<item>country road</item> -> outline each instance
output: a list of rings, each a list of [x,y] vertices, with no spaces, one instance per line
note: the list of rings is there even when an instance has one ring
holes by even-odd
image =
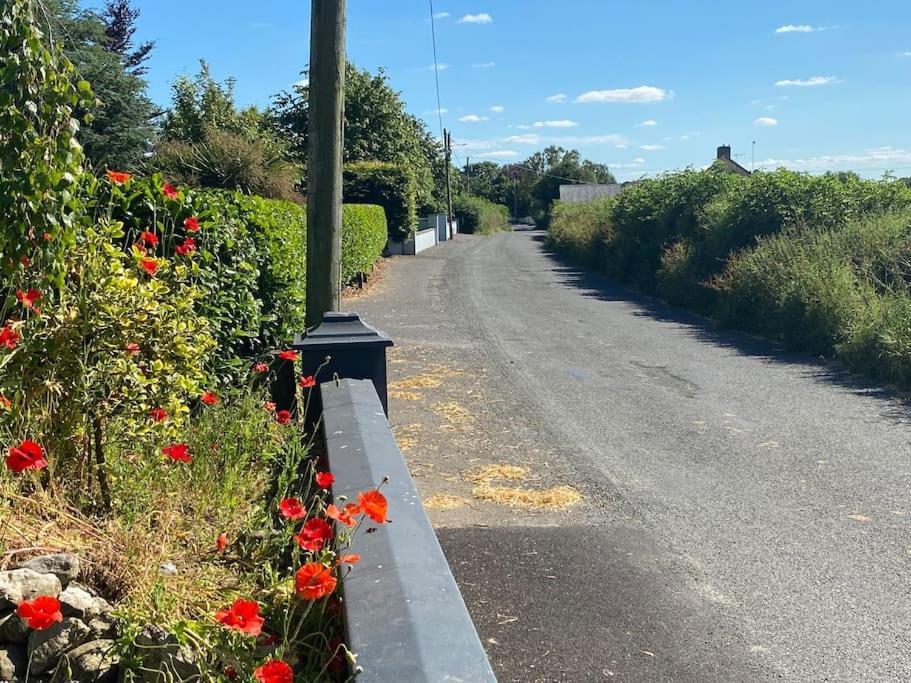
[[[457,402],[476,414],[469,428],[437,428],[428,393],[391,401],[391,420],[408,427],[415,443],[407,451],[422,495],[448,493],[469,498],[469,485],[456,479],[476,462],[517,461],[537,470],[543,485],[569,483],[581,492],[584,502],[565,510],[535,513],[478,502],[460,510],[431,513],[440,538],[501,681],[602,680],[787,680],[806,681],[911,680],[911,409],[882,390],[856,382],[809,357],[781,351],[769,342],[715,328],[710,322],[633,293],[548,253],[540,231],[518,231],[487,238],[463,237],[413,258],[392,258],[376,291],[347,304],[397,341],[393,379],[406,377],[415,363],[443,363],[455,378],[441,386],[443,406]]]

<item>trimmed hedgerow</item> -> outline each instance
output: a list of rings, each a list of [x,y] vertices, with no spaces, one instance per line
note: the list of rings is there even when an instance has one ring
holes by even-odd
[[[346,164],[344,170],[344,181],[343,190],[345,203],[362,204],[376,204],[383,207],[386,216],[389,239],[401,241],[411,236],[417,224],[416,194],[414,174],[405,166],[390,163],[366,161]]]
[[[381,206],[362,204],[345,204],[343,208],[342,253],[342,283],[348,283],[361,273],[368,273],[381,254],[386,244],[388,231],[385,212]]]
[[[459,195],[453,199],[453,213],[459,224],[459,231],[464,233],[491,234],[509,229],[508,211],[507,207],[493,203],[483,198],[464,195]]]

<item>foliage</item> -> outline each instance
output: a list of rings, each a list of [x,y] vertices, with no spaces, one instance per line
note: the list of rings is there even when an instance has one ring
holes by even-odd
[[[346,67],[345,97],[344,162],[375,161],[401,165],[412,170],[416,206],[423,212],[440,208],[444,202],[444,162],[441,144],[430,133],[422,121],[408,112],[399,92],[393,89],[382,67],[376,74],[358,68],[349,62]],[[294,159],[306,167],[308,155],[309,133],[309,82],[305,71],[304,80],[295,86],[292,92],[284,92],[276,96],[272,114],[283,136],[290,141]]]
[[[344,170],[344,202],[349,203],[378,204],[385,209],[390,239],[403,240],[412,234],[417,222],[417,213],[413,175],[408,167],[391,163],[373,162],[357,162],[346,164]]]
[[[342,249],[342,283],[351,282],[357,275],[370,272],[386,245],[388,232],[385,213],[382,207],[376,205],[358,204],[345,204],[343,208]]]
[[[63,278],[62,258],[74,242],[74,226],[79,207],[77,198],[82,177],[84,154],[75,136],[80,127],[73,111],[90,106],[93,100],[90,84],[76,79],[75,68],[56,45],[46,43],[33,14],[35,8],[31,0],[17,0],[0,4],[0,72],[5,80],[0,95],[0,249],[3,259],[2,267],[7,278],[13,273],[23,258],[45,265],[44,271],[60,285]]]
[[[234,102],[234,81],[230,79],[223,83],[215,81],[206,62],[201,60],[200,72],[193,78],[181,75],[172,86],[172,105],[164,120],[162,141],[156,148],[156,152],[147,165],[187,185],[237,190],[270,198],[300,200],[295,188],[301,179],[300,165],[289,161],[289,149],[286,141],[276,134],[269,117],[252,106],[238,111]]]
[[[907,210],[911,209],[911,188],[889,177],[878,182],[862,180],[854,174],[805,175],[784,170],[741,178],[711,168],[702,172],[686,171],[632,184],[615,200],[555,206],[549,241],[553,246],[647,292],[655,292],[671,302],[716,315],[729,324],[778,338],[792,347],[835,357],[851,368],[884,379],[911,385],[909,353],[911,339],[905,314],[909,308],[911,241]]]
[[[154,108],[146,93],[147,85],[142,76],[142,64],[152,48],[152,44],[143,44],[134,50],[132,46],[133,23],[138,13],[127,0],[110,1],[103,14],[81,8],[72,0],[45,0],[52,23],[51,29],[83,79],[91,83],[98,100],[76,111],[91,113],[91,118],[79,135],[87,156],[97,169],[116,168],[132,170],[138,167],[144,155],[149,149],[155,132],[152,124]]]
[[[489,234],[509,229],[509,216],[508,209],[504,206],[495,204],[479,197],[460,195],[453,198],[453,213],[459,222],[459,231],[466,233]]]

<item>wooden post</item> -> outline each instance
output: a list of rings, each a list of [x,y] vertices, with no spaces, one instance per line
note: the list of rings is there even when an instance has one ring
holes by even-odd
[[[341,269],[342,177],[344,110],[346,0],[311,0],[311,41],[309,81],[309,145],[307,190],[308,204],[306,326],[308,330],[319,325],[325,312],[340,309]]]
[[[451,137],[450,132],[444,129],[445,168],[447,203],[447,229],[450,240],[454,237],[452,229],[453,214],[452,207],[451,180],[450,176],[451,160]]]

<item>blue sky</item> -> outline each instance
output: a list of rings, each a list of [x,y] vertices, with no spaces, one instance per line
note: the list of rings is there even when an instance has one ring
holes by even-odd
[[[711,162],[717,145],[730,144],[748,168],[755,139],[757,167],[783,165],[802,170],[856,169],[877,177],[887,168],[911,176],[911,4],[907,0],[762,2],[683,0],[434,0],[444,124],[453,131],[457,163],[467,160],[517,161],[551,143],[576,148],[593,160],[609,164],[622,179]],[[153,100],[165,104],[175,75],[195,71],[199,57],[208,59],[217,78],[236,77],[238,103],[267,105],[272,94],[296,82],[309,54],[309,5],[308,1],[140,0],[140,37],[158,41],[149,72]],[[348,55],[361,68],[385,67],[413,113],[424,118],[438,135],[428,0],[349,0]]]

